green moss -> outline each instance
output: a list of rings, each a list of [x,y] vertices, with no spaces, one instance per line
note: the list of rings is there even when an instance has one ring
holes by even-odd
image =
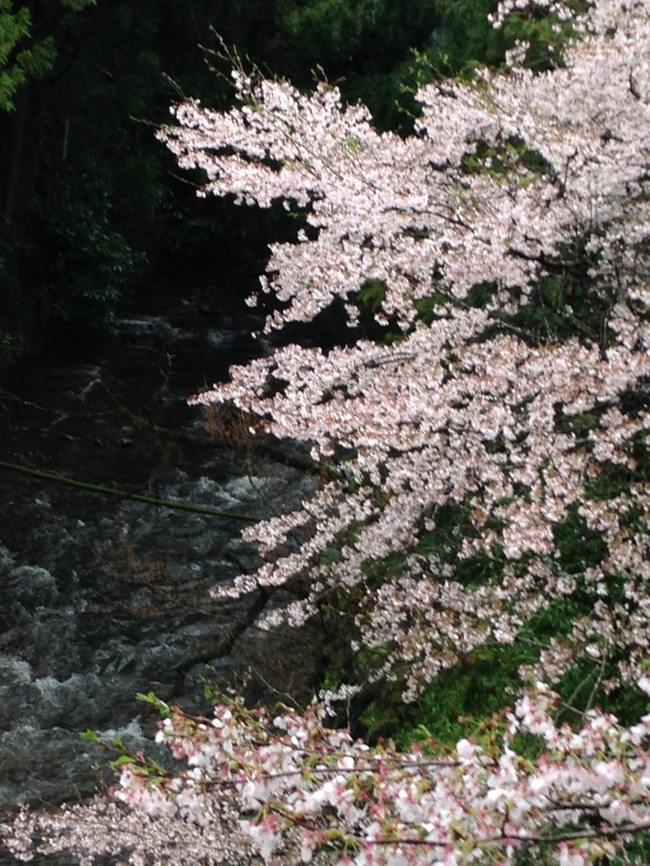
[[[382,736],[394,739],[403,749],[416,741],[433,741],[443,747],[452,748],[460,738],[475,735],[497,714],[512,702],[519,686],[518,669],[520,665],[534,661],[537,653],[529,647],[521,643],[512,646],[486,645],[465,656],[459,664],[443,672],[427,686],[415,703],[404,703],[401,698],[401,690],[397,684],[384,685],[381,691],[363,710],[360,716],[362,730],[372,739]]]
[[[558,560],[563,570],[568,574],[581,574],[585,569],[599,565],[602,561],[607,552],[607,545],[600,535],[588,528],[584,520],[579,514],[575,505],[565,520],[556,526],[554,531],[555,547],[558,554]]]

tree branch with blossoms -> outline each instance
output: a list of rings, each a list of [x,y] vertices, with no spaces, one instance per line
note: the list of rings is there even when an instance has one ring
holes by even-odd
[[[553,719],[559,697],[541,684],[533,691],[524,694],[482,742],[460,740],[451,753],[434,758],[425,747],[400,754],[389,744],[371,748],[343,731],[326,728],[318,704],[301,714],[285,709],[273,718],[265,709],[247,710],[238,700],[218,705],[213,719],[193,719],[158,702],[167,715],[158,736],[189,769],[163,774],[140,762],[123,764],[115,798],[157,820],[181,819],[181,827],[209,828],[224,807],[241,818],[243,828],[267,862],[279,848],[287,862],[307,862],[326,853],[325,862],[359,866],[499,864],[514,864],[523,850],[552,845],[549,862],[579,866],[615,855],[634,836],[650,829],[650,757],[648,753],[650,714],[628,729],[615,718],[596,710],[589,711],[578,731]],[[23,840],[38,832],[49,836],[40,850],[54,851],[64,849],[70,840],[53,832],[52,817],[23,816]],[[93,839],[93,851],[111,850],[110,824],[104,840]],[[81,826],[95,815],[77,810],[75,817]],[[8,843],[14,853],[25,854],[24,841]],[[650,695],[650,677],[638,683]],[[178,851],[173,862],[190,863]],[[217,855],[206,854],[207,862],[222,862]],[[65,830],[65,816],[58,827]]]
[[[339,298],[356,324],[355,293],[371,279],[384,288],[375,318],[394,329],[390,346],[366,340],[327,352],[291,345],[231,372],[231,380],[194,397],[196,404],[228,403],[259,416],[274,436],[308,442],[316,459],[329,460],[346,451],[341,480],[326,485],[296,512],[247,530],[266,559],[260,570],[217,592],[233,596],[258,588],[309,581],[312,591],[286,611],[285,620],[295,624],[314,613],[335,588],[358,600],[355,646],[388,650],[388,659],[377,675],[389,674],[399,662],[410,666],[404,693],[410,700],[438,673],[485,642],[511,643],[528,621],[559,597],[581,598],[585,613],[553,658],[550,647],[536,676],[552,679],[586,649],[597,655],[614,642],[621,651],[618,675],[630,682],[640,675],[648,644],[645,594],[648,505],[645,471],[648,406],[628,410],[626,394],[643,393],[649,372],[648,220],[649,29],[647,5],[600,1],[578,18],[568,5],[550,4],[559,19],[573,16],[584,37],[566,50],[563,67],[541,75],[516,66],[504,74],[482,72],[472,84],[451,82],[422,89],[418,135],[407,139],[373,130],[363,107],[342,105],[336,89],[323,84],[309,97],[282,82],[257,81],[238,72],[234,82],[244,106],[222,115],[190,102],[175,108],[178,124],[159,133],[185,167],[200,168],[207,177],[203,194],[235,194],[237,201],[265,206],[280,198],[305,206],[312,233],[273,247],[263,290],[274,292],[286,307],[268,317],[267,330],[310,319]],[[602,541],[602,555],[577,570],[563,562],[557,538],[578,522]],[[450,507],[466,510],[465,536],[445,549],[434,543],[441,516]],[[481,560],[489,561],[494,580],[478,587],[467,586],[459,576]],[[618,472],[628,472],[629,486],[608,497],[592,493]],[[298,552],[284,555],[291,533],[299,528],[312,534]],[[615,613],[603,600],[613,580],[626,587]],[[644,98],[639,101],[628,89],[631,72]],[[544,329],[532,324],[553,314],[556,324]],[[272,380],[286,383],[280,390],[267,387]],[[386,566],[401,555],[402,568]]]
[[[420,747],[407,754],[395,752],[391,745],[373,748],[352,739],[346,731],[324,728],[321,709],[315,705],[303,715],[287,710],[272,719],[265,710],[248,711],[236,702],[216,707],[214,720],[192,720],[172,710],[158,737],[192,767],[182,783],[192,794],[180,803],[178,777],[170,780],[168,794],[185,819],[197,820],[203,809],[202,798],[221,797],[227,783],[236,793],[240,810],[250,816],[244,823],[265,857],[269,857],[285,831],[298,828],[301,835],[301,858],[305,863],[319,846],[329,849],[335,862],[362,864],[513,862],[523,847],[551,842],[556,848],[557,862],[586,863],[616,852],[632,834],[645,832],[650,824],[649,755],[650,714],[627,730],[615,718],[594,710],[588,713],[579,731],[553,720],[559,697],[540,684],[535,691],[523,695],[483,745],[462,739],[451,754],[434,759]],[[124,801],[140,797],[148,781],[125,768],[118,796]],[[529,736],[544,744],[539,759],[529,757],[515,746]],[[650,678],[644,677],[638,684],[649,695]]]

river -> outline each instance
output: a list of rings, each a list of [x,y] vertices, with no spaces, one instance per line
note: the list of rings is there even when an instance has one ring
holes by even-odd
[[[41,360],[3,375],[0,388],[0,805],[51,804],[92,794],[106,759],[103,751],[79,737],[88,728],[108,740],[119,736],[130,749],[149,748],[157,719],[135,696],[148,690],[193,712],[208,711],[204,683],[241,690],[252,700],[277,698],[300,703],[309,699],[318,643],[310,633],[269,635],[255,626],[263,606],[279,602],[259,595],[228,602],[211,598],[210,589],[257,565],[257,553],[238,536],[247,521],[298,506],[314,484],[307,473],[258,445],[234,413],[207,418],[185,402],[191,392],[226,375],[230,362],[246,360],[263,350],[249,335],[260,322],[242,310],[224,311],[208,292],[198,291],[168,302],[162,310],[133,304],[114,337],[77,346],[54,345]],[[201,512],[149,503],[148,499],[198,506]],[[124,492],[145,498],[138,501],[123,497]]]

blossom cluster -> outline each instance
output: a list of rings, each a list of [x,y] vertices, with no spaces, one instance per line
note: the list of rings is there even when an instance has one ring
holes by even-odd
[[[143,797],[149,812],[163,815],[174,809],[185,819],[198,824],[208,824],[213,804],[230,791],[244,819],[243,825],[264,858],[269,860],[287,832],[298,831],[301,862],[309,862],[317,849],[328,848],[333,861],[358,866],[416,866],[494,863],[513,864],[523,848],[553,840],[555,847],[554,862],[579,866],[616,853],[633,835],[650,829],[650,714],[629,729],[621,726],[616,718],[593,709],[587,712],[579,728],[555,721],[559,697],[539,682],[535,690],[525,693],[506,714],[502,729],[482,743],[463,738],[448,755],[415,746],[410,752],[396,752],[390,744],[374,748],[352,739],[347,731],[326,728],[318,704],[301,715],[288,709],[273,717],[263,710],[247,711],[238,702],[216,706],[214,718],[194,720],[175,710],[165,719],[159,737],[191,769],[153,786],[128,766],[123,772],[118,797],[139,806]],[[531,758],[520,745],[536,737],[543,745],[541,758]],[[650,695],[650,676],[637,684]]]
[[[284,620],[297,624],[318,609],[334,587],[358,598],[356,645],[387,649],[381,675],[408,665],[404,696],[411,699],[439,671],[484,642],[513,642],[526,621],[557,599],[580,596],[584,611],[569,636],[545,649],[534,674],[553,682],[579,654],[616,658],[616,677],[634,681],[649,650],[647,449],[650,324],[649,250],[650,3],[600,0],[574,20],[584,37],[566,49],[563,67],[539,75],[526,68],[479,74],[473,83],[448,82],[422,88],[418,134],[407,139],[373,130],[364,107],[342,105],[337,89],[323,84],[309,97],[285,83],[234,75],[242,105],[222,114],[188,101],[174,109],[178,124],[160,132],[183,166],[203,169],[207,180],[202,191],[264,206],[279,198],[306,207],[310,230],[293,243],[275,244],[262,285],[285,304],[266,321],[269,332],[290,321],[309,321],[337,299],[346,306],[352,327],[359,322],[354,293],[371,279],[383,292],[374,317],[392,332],[391,343],[364,339],[328,351],[293,344],[232,371],[230,380],[194,397],[195,404],[233,403],[256,416],[274,436],[308,442],[316,460],[345,456],[340,478],[325,485],[297,511],[248,529],[266,559],[261,568],[217,592],[232,595],[309,579],[308,595],[284,611]],[[557,542],[570,525],[581,536],[600,539],[600,557],[568,565]],[[454,507],[462,516],[462,530],[433,545],[439,516]],[[483,563],[492,580],[468,581],[462,576]],[[534,324],[548,306],[556,323],[543,331]],[[613,585],[623,587],[614,605],[607,600]],[[539,286],[562,285],[555,299]],[[297,551],[291,540],[297,529],[304,540]],[[283,618],[276,609],[267,624]]]
[[[557,696],[540,683],[535,690],[523,694],[498,727],[481,741],[462,739],[446,754],[419,747],[402,753],[387,745],[372,748],[351,738],[347,731],[326,728],[317,704],[301,715],[287,709],[274,717],[263,710],[248,711],[238,702],[217,705],[213,719],[193,719],[170,707],[158,737],[188,769],[168,775],[153,774],[136,762],[124,766],[115,796],[140,815],[140,834],[109,805],[91,804],[54,817],[23,814],[9,834],[1,830],[12,852],[28,860],[33,854],[32,836],[39,835],[39,853],[52,853],[72,847],[83,856],[122,849],[130,863],[159,862],[194,863],[198,854],[204,863],[239,863],[253,860],[250,843],[266,862],[305,863],[312,861],[365,866],[461,866],[497,863],[506,866],[520,861],[521,852],[535,846],[540,856],[545,843],[553,843],[550,862],[566,866],[582,866],[616,855],[631,838],[650,829],[650,714],[628,729],[614,717],[591,709],[578,728],[556,722]],[[222,816],[239,814],[249,845],[240,839],[238,852],[233,845],[233,832]],[[638,685],[650,695],[650,678],[643,677]]]

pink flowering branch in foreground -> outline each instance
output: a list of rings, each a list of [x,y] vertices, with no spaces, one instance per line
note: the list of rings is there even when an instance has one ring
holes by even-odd
[[[419,748],[399,754],[390,745],[372,748],[351,739],[346,731],[324,728],[317,706],[302,715],[287,710],[272,719],[265,711],[248,712],[238,703],[216,707],[214,719],[194,721],[172,710],[158,735],[191,769],[152,788],[148,779],[131,766],[124,768],[117,797],[157,813],[173,808],[186,819],[200,824],[210,812],[210,801],[230,790],[247,818],[244,825],[266,859],[288,831],[299,830],[302,862],[309,862],[316,848],[326,847],[336,862],[359,866],[424,864],[514,863],[523,848],[553,843],[552,862],[580,866],[614,854],[635,834],[650,829],[650,714],[630,729],[623,728],[614,717],[596,710],[588,711],[579,729],[553,721],[559,697],[541,684],[523,695],[506,715],[501,734],[492,734],[490,745],[461,739],[453,752],[443,756]],[[650,694],[650,677],[638,682],[646,694]]]
[[[212,719],[194,719],[158,703],[167,714],[158,737],[188,769],[166,774],[151,771],[144,761],[124,764],[115,796],[142,816],[142,839],[130,838],[107,821],[102,835],[92,806],[75,810],[73,830],[69,814],[56,818],[23,815],[10,849],[24,856],[34,834],[45,835],[40,851],[68,850],[73,839],[77,853],[115,851],[120,833],[131,863],[139,863],[149,850],[146,829],[150,821],[165,831],[155,855],[159,863],[171,855],[174,863],[192,863],[177,847],[178,833],[193,854],[204,833],[204,863],[239,862],[233,853],[232,836],[217,851],[208,848],[215,829],[224,828],[223,814],[241,815],[241,827],[265,861],[292,863],[317,861],[364,866],[464,866],[468,864],[516,864],[525,849],[539,862],[573,866],[602,862],[603,857],[614,857],[636,836],[650,830],[650,714],[630,729],[620,725],[615,717],[596,710],[587,711],[579,728],[554,722],[558,696],[541,684],[525,694],[481,742],[463,739],[447,754],[421,747],[402,754],[389,745],[373,747],[352,739],[346,731],[324,727],[321,709],[315,705],[302,715],[284,709],[275,718],[263,710],[249,711],[236,701],[217,706]],[[643,677],[638,685],[650,695],[650,678]]]

